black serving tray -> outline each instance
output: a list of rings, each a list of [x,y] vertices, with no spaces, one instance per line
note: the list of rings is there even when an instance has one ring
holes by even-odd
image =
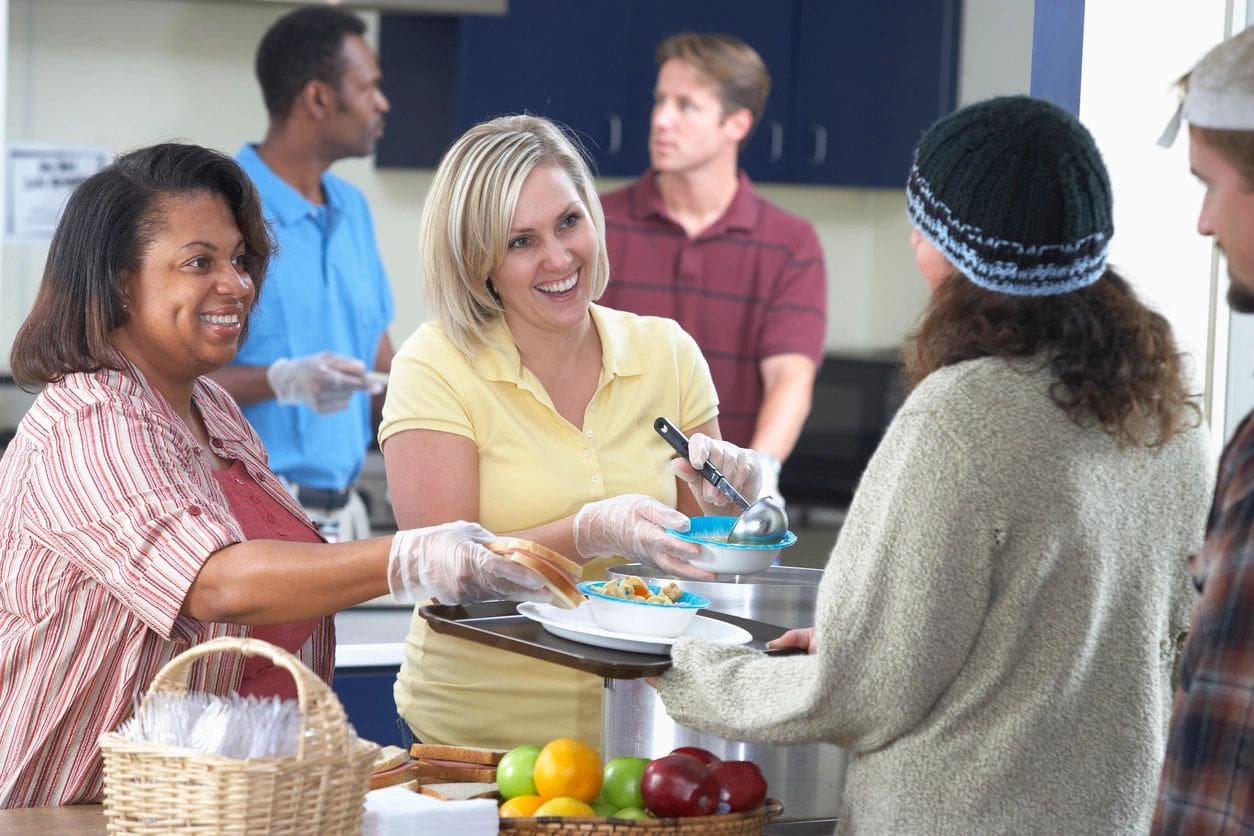
[[[668,654],[650,654],[603,648],[570,641],[549,633],[541,624],[518,613],[514,602],[489,602],[479,604],[457,605],[430,604],[420,607],[419,613],[434,631],[613,679],[632,679],[660,675],[670,667],[671,660]],[[764,644],[784,632],[784,628],[707,609],[700,614],[744,628],[754,637],[745,646],[775,655],[782,655],[796,651],[766,651]]]

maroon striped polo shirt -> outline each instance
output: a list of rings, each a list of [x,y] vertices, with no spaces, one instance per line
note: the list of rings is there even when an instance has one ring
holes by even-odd
[[[741,446],[749,446],[764,392],[759,364],[769,356],[796,352],[821,362],[826,328],[826,276],[822,252],[812,224],[759,197],[742,171],[736,196],[724,215],[693,239],[669,217],[651,170],[631,185],[603,196],[612,281],[599,303],[640,314],[665,316],[677,320],[698,342],[710,367],[720,403],[719,423],[724,438]]]

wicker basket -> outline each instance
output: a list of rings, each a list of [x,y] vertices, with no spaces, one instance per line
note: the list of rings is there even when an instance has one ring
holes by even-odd
[[[550,817],[528,818],[501,818],[499,824],[499,832],[522,836],[537,836],[541,834],[593,834],[603,836],[760,836],[769,820],[780,815],[783,810],[782,802],[768,798],[764,806],[750,811],[723,815],[681,818],[665,818],[646,820],[619,820],[603,818],[568,818]]]
[[[237,759],[201,754],[162,744],[129,741],[113,731],[99,736],[104,762],[104,813],[110,834],[292,834],[359,833],[369,777],[378,746],[358,740],[351,732],[342,707],[332,690],[295,656],[263,640],[228,638],[215,639],[193,647],[168,662],[153,679],[148,695],[158,692],[186,693],[188,668],[199,658],[213,653],[230,652],[266,657],[291,673],[295,680],[302,725],[297,754],[288,757]]]

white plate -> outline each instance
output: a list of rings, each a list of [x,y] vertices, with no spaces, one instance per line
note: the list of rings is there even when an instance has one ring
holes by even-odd
[[[585,603],[572,611],[536,602],[522,602],[516,607],[519,613],[541,624],[546,631],[563,638],[584,644],[611,649],[654,654],[669,654],[670,647],[677,639],[621,633],[600,628],[592,619]],[[743,644],[752,640],[752,635],[742,627],[698,614],[680,638],[691,638],[729,644]]]

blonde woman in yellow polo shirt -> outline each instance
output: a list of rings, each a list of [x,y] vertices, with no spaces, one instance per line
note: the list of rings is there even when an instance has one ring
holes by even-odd
[[[591,174],[578,150],[556,125],[540,117],[516,116],[487,121],[471,129],[451,147],[437,169],[424,210],[420,238],[427,308],[433,317],[405,342],[394,360],[380,435],[397,523],[409,527],[460,519],[476,521],[495,532],[535,540],[585,564],[584,579],[603,577],[608,566],[626,560],[647,562],[684,577],[710,577],[687,563],[696,549],[664,534],[663,527],[687,528],[687,516],[729,512],[724,497],[696,478],[692,465],[711,460],[746,496],[757,496],[761,472],[754,453],[718,440],[717,399],[707,365],[694,341],[672,320],[626,313],[592,304],[608,283],[603,216]],[[600,678],[432,632],[415,615],[395,691],[398,710],[422,741],[506,748],[570,735],[598,747],[601,722]],[[691,462],[671,462],[670,448],[652,430],[653,419],[664,414],[693,436]]]

